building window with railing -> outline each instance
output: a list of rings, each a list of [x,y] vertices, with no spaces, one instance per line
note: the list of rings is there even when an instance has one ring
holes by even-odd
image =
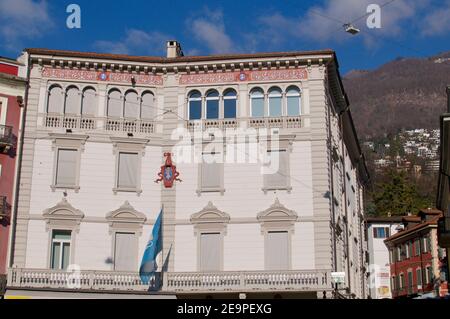
[[[422,272],[421,268],[417,268],[416,271],[416,278],[417,286],[420,287],[422,286]]]
[[[252,117],[264,117],[265,111],[264,94],[263,90],[259,88],[255,88],[250,92],[251,116]]]
[[[274,87],[269,90],[268,99],[268,111],[269,117],[278,117],[282,116],[283,112],[282,111],[282,91],[278,87]]]
[[[202,100],[201,93],[198,91],[192,91],[189,95],[188,99],[188,103],[189,107],[188,106],[189,118],[191,120],[198,120],[202,118]]]
[[[298,116],[302,114],[301,96],[300,91],[297,87],[293,86],[292,86],[287,89],[286,95],[287,107],[287,115],[290,116]]]
[[[232,119],[237,117],[237,96],[236,91],[232,89],[229,89],[224,92],[223,99],[223,108],[224,118],[228,119]]]
[[[115,89],[111,89],[108,94],[108,98],[107,113],[108,118],[120,118],[122,114],[122,102],[123,102],[121,93],[119,90]]]
[[[206,93],[206,119],[218,119],[219,117],[219,94],[216,90],[212,90]]]
[[[47,104],[47,112],[51,114],[62,114],[64,109],[64,92],[61,86],[57,85],[52,85],[49,89],[48,93]]]

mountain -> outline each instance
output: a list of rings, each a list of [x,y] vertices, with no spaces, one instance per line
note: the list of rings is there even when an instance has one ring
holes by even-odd
[[[450,51],[428,58],[398,58],[372,71],[358,70],[351,71],[343,77],[344,86],[349,98],[352,114],[359,137],[363,139],[371,137],[379,137],[385,134],[394,134],[403,129],[424,128],[436,130],[439,126],[439,115],[446,111],[446,86],[450,84]]]

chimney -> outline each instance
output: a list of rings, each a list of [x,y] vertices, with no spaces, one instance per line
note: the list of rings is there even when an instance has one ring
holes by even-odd
[[[171,41],[167,41],[167,58],[174,58],[184,56],[180,43],[174,40],[169,40]]]
[[[450,85],[449,86],[448,85],[446,89],[447,95],[447,112],[450,113]]]

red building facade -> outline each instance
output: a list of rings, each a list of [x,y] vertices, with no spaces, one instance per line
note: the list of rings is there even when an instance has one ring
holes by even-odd
[[[14,186],[16,173],[18,153],[18,141],[23,110],[23,105],[26,80],[18,75],[23,65],[14,60],[4,58],[0,58],[0,296],[4,290],[6,281],[6,275],[10,227],[12,220],[11,215],[14,202]]]
[[[389,249],[390,257],[391,283],[392,298],[413,298],[422,295],[432,295],[440,297],[445,296],[448,292],[446,256],[445,250],[439,247],[437,239],[437,232],[438,222],[443,213],[441,211],[428,209],[422,210],[415,216],[405,216],[402,221],[404,229],[386,239],[385,243]]]

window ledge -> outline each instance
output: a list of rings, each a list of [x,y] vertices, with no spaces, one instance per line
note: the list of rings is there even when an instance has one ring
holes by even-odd
[[[134,188],[126,188],[116,187],[112,189],[115,195],[116,194],[119,192],[122,192],[137,193],[138,197],[142,192],[142,189]]]
[[[74,185],[50,185],[51,188],[54,193],[57,189],[69,189],[74,190],[77,194],[80,189],[80,186]]]
[[[288,192],[289,194],[292,190],[292,187],[290,186],[280,186],[278,187],[263,187],[262,190],[265,194],[269,191],[284,190]]]
[[[201,194],[202,193],[218,193],[220,192],[222,196],[224,194],[225,190],[224,188],[205,188],[201,189],[197,189],[196,192],[199,197]]]

